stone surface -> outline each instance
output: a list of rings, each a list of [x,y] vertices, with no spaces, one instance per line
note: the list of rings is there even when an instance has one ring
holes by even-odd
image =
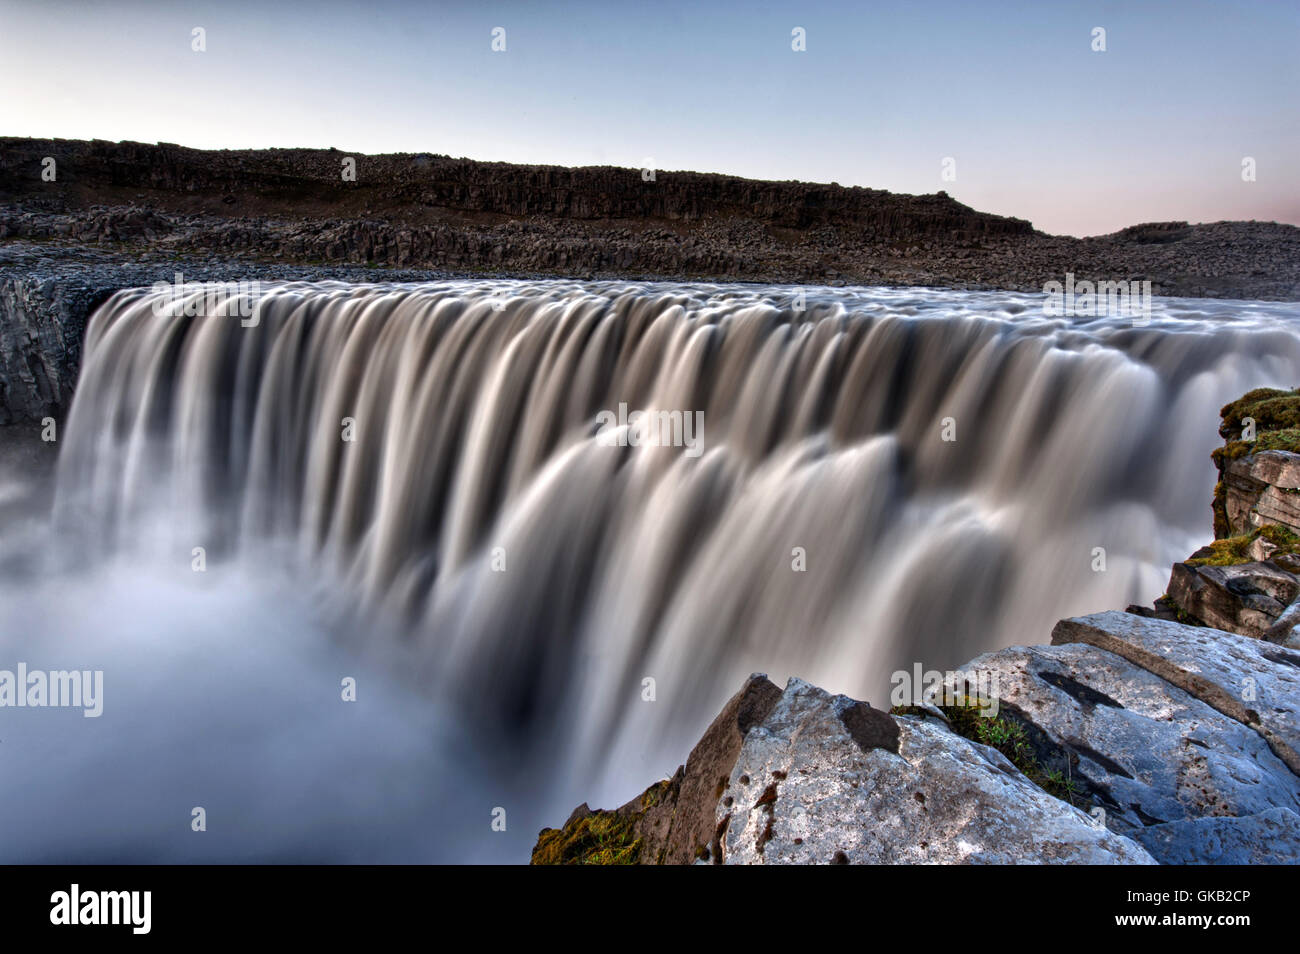
[[[1300,669],[1300,652],[1219,630],[1193,627],[1116,612],[1109,612],[1061,621],[1053,631],[1053,645],[1087,644],[1120,656],[1151,672],[1232,719],[1255,728],[1293,772],[1300,773]]]
[[[1222,472],[1225,514],[1232,534],[1242,534],[1268,523],[1278,524],[1300,534],[1300,455],[1280,450],[1269,450],[1225,462]]]
[[[1285,609],[1300,593],[1300,579],[1271,562],[1250,562],[1228,566],[1196,566],[1180,562],[1173,566],[1167,590],[1168,595],[1186,614],[1210,627],[1256,638],[1265,638]]]
[[[1213,865],[1294,864],[1300,856],[1300,816],[1288,810],[1280,808],[1242,818],[1206,817],[1148,827],[1132,834],[1162,864],[1194,864]]]
[[[1025,724],[1041,765],[1066,773],[1089,803],[1104,809],[1109,827],[1125,833],[1145,826],[1210,815],[1252,815],[1277,807],[1300,811],[1300,782],[1257,731],[1119,655],[1088,645],[1071,643],[1041,647],[1017,647],[977,657],[964,669],[997,674],[998,715]],[[1162,622],[1131,616],[1132,620],[1162,626]]]
[[[726,705],[691,752],[683,768],[675,797],[648,811],[642,828],[646,836],[646,860],[663,864],[683,864],[693,862],[711,842],[715,833],[714,808],[749,731],[764,719],[781,696],[781,690],[761,674],[755,674]]]
[[[726,864],[803,863],[1045,863],[1148,864],[1153,861],[1145,850],[1030,782],[1001,753],[952,733],[938,719],[891,716],[843,696],[836,696],[793,678],[764,722],[748,733],[717,810],[721,861]],[[882,719],[897,723],[896,737],[882,730]],[[865,737],[852,726],[865,722],[874,724]]]

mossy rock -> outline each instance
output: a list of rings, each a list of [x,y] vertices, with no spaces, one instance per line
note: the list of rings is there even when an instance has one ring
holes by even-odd
[[[1257,438],[1268,432],[1300,431],[1300,389],[1289,391],[1277,389],[1264,388],[1250,391],[1237,400],[1226,405],[1220,411],[1222,422],[1219,433],[1227,442],[1239,442],[1243,426],[1242,421],[1248,417],[1255,421]]]
[[[535,865],[633,865],[637,863],[643,841],[635,835],[635,816],[627,816],[611,811],[596,811],[568,823],[561,829],[543,829],[532,854],[531,863]]]
[[[1221,478],[1215,488],[1213,505],[1215,539],[1225,539],[1232,532],[1226,514],[1226,488],[1223,476],[1228,462],[1267,450],[1278,450],[1300,453],[1300,389],[1288,391],[1270,388],[1259,388],[1222,407],[1219,433],[1226,445],[1213,451],[1212,456]],[[1242,441],[1243,420],[1249,417],[1255,421],[1255,441]]]
[[[1274,525],[1267,525],[1246,534],[1218,539],[1200,550],[1185,562],[1191,566],[1231,566],[1254,562],[1248,551],[1252,543],[1261,538],[1278,548],[1270,555],[1270,559],[1289,554],[1300,554],[1300,536],[1285,527]]]
[[[659,804],[668,793],[673,780],[664,780],[648,788],[637,801],[614,811],[602,810],[575,813],[561,829],[543,829],[533,850],[531,865],[634,865],[639,863],[644,842],[639,826],[647,811]]]

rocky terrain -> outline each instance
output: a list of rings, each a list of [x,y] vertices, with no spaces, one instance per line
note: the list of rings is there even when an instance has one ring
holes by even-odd
[[[174,145],[0,138],[0,241],[40,242],[53,254],[93,246],[127,263],[142,255],[252,263],[427,269],[601,278],[920,285],[1036,291],[1068,274],[1096,281],[1151,280],[1154,294],[1281,300],[1300,300],[1300,228],[1262,222],[1148,223],[1090,239],[1045,235],[1023,220],[976,212],[943,193],[919,196],[801,182],[766,182],[722,175],[597,167],[575,169],[478,162],[430,154],[369,156],[325,150],[200,151]],[[355,179],[344,179],[345,162],[354,162]]]
[[[1011,648],[980,656],[947,676],[941,693],[888,711],[791,679],[783,691],[761,675],[753,675],[718,715],[678,772],[619,809],[594,811],[582,804],[560,828],[542,830],[533,854],[533,864],[977,863],[1268,864],[1300,862],[1300,517],[1294,502],[1300,498],[1300,392],[1258,390],[1222,409],[1225,446],[1214,454],[1223,476],[1215,498],[1216,541],[1174,568],[1168,593],[1154,607],[1105,612],[1058,622],[1049,645]],[[996,676],[994,700],[975,691]]]

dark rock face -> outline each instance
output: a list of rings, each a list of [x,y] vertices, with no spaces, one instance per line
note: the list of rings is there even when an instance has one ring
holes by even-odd
[[[1295,533],[1300,533],[1300,454],[1279,450],[1267,450],[1259,453],[1227,461],[1222,473],[1225,496],[1225,514],[1230,535],[1246,533],[1264,524],[1275,524],[1283,526]]]
[[[37,422],[47,416],[59,417],[71,395],[79,369],[82,339],[86,320],[95,306],[111,294],[110,288],[56,282],[52,278],[0,278],[0,425],[22,422]]]
[[[924,196],[894,195],[886,191],[795,182],[774,182],[711,174],[657,171],[649,181],[641,170],[610,167],[527,166],[434,156],[350,154],[356,162],[356,181],[344,181],[341,166],[349,154],[328,150],[201,151],[168,144],[149,145],[129,142],[0,139],[0,172],[8,198],[51,196],[39,174],[44,156],[55,157],[64,189],[54,192],[70,207],[126,203],[142,190],[169,212],[250,208],[267,215],[301,214],[306,203],[315,204],[326,217],[350,217],[367,209],[378,218],[424,224],[449,216],[686,223],[742,217],[777,228],[847,227],[878,239],[970,241],[984,236],[1029,235],[1033,229],[1027,221],[975,212],[942,193]],[[140,210],[100,222],[101,232],[115,229],[118,234],[147,234],[160,220]]]
[[[433,281],[454,277],[445,272],[241,264],[172,259],[154,264],[119,262],[115,256],[82,250],[64,260],[32,249],[0,243],[0,426],[14,424],[30,429],[48,415],[59,419],[68,409],[79,373],[85,328],[94,310],[117,290],[173,281],[179,271],[187,281],[214,282],[254,280],[275,281]]]

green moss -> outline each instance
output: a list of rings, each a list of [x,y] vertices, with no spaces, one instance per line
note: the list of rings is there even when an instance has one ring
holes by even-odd
[[[1240,442],[1244,419],[1248,417],[1254,419],[1257,437],[1271,431],[1300,430],[1300,389],[1289,391],[1265,388],[1252,390],[1237,400],[1223,407],[1220,411],[1222,422],[1219,432],[1226,442]]]
[[[1186,563],[1191,566],[1230,566],[1253,562],[1248,550],[1254,541],[1261,538],[1278,548],[1271,555],[1275,557],[1287,554],[1300,554],[1300,536],[1280,525],[1267,525],[1247,534],[1217,539],[1197,553],[1203,554],[1188,559]]]
[[[953,705],[940,707],[953,730],[964,737],[996,749],[1010,761],[1032,782],[1053,796],[1073,804],[1082,791],[1063,771],[1046,767],[1040,762],[1035,748],[1024,725],[1012,718],[984,715],[984,708],[976,701],[965,699]],[[895,714],[913,714],[904,710],[916,708],[901,706],[890,710]],[[1068,754],[1062,753],[1061,760],[1067,765],[1071,764]]]
[[[646,790],[638,801],[639,810],[628,810],[628,806],[616,811],[598,810],[568,823],[561,829],[543,829],[533,850],[531,865],[633,865],[639,862],[643,845],[637,826],[649,810],[662,802],[672,787],[672,780],[664,780]]]
[[[608,811],[596,811],[560,829],[544,829],[540,834],[530,862],[535,865],[631,865],[637,863],[643,841],[635,835],[635,823],[639,816]]]

